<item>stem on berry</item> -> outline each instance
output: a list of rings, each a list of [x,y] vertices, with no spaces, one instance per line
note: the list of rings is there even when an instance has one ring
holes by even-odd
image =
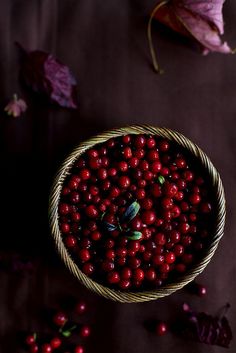
[[[162,74],[163,72],[163,70],[161,70],[157,61],[157,59],[153,43],[152,34],[152,22],[157,12],[162,6],[166,5],[169,1],[170,0],[164,0],[156,5],[151,14],[149,20],[147,30],[147,35],[150,52],[154,69],[156,72]]]

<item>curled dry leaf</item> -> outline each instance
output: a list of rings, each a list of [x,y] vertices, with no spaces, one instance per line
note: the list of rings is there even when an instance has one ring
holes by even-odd
[[[223,18],[222,11],[224,0],[164,0],[157,4],[157,5],[152,12],[149,20],[148,29],[148,38],[153,64],[155,71],[159,72],[161,71],[158,64],[152,40],[152,21],[154,18],[168,27],[184,36],[192,39],[199,44],[204,55],[210,52],[233,53],[234,51],[230,48],[226,42],[222,42],[221,37],[220,37],[224,32]]]
[[[183,336],[206,344],[222,346],[223,347],[228,348],[230,343],[232,339],[232,332],[228,320],[225,315],[228,308],[229,308],[229,304],[226,304],[220,314],[220,315],[214,317],[206,313],[202,312],[196,312],[192,311],[189,305],[185,303],[183,306],[183,315],[179,323],[178,321],[178,328]]]
[[[17,45],[20,49],[21,53],[21,67],[20,72],[23,82],[32,90],[45,96],[53,103],[55,103],[62,107],[70,108],[74,109],[77,108],[77,103],[76,82],[75,78],[68,67],[62,63],[50,54],[43,51],[38,50],[27,52],[18,42]]]
[[[4,109],[5,112],[9,115],[14,117],[18,117],[23,113],[26,111],[27,107],[26,102],[22,99],[18,98],[17,94],[14,94],[12,100],[8,103]]]

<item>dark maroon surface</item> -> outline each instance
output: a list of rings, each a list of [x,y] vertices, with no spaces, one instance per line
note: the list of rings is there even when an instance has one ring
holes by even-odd
[[[236,329],[236,307],[235,216],[236,139],[235,126],[236,102],[236,70],[235,57],[216,54],[203,57],[186,42],[159,26],[154,26],[154,39],[160,62],[165,70],[164,76],[156,76],[151,69],[146,36],[147,17],[155,1],[144,2],[139,0],[127,1],[63,0],[27,1],[2,0],[0,6],[0,99],[1,109],[0,118],[1,130],[0,143],[1,165],[0,181],[1,189],[1,253],[25,253],[37,259],[37,268],[33,274],[19,275],[0,270],[0,353],[25,352],[19,348],[18,332],[29,330],[48,331],[42,316],[43,309],[59,306],[60,301],[70,295],[87,298],[91,310],[87,317],[93,324],[93,335],[86,352],[132,353],[177,352],[221,352],[222,348],[185,341],[171,334],[161,338],[156,337],[144,328],[145,321],[152,318],[172,319],[182,301],[189,301],[194,308],[214,313],[225,301],[233,304],[228,316],[234,333]],[[142,123],[170,127],[183,133],[199,145],[209,156],[220,172],[224,183],[227,200],[227,222],[225,234],[213,259],[199,279],[208,287],[208,295],[201,299],[189,295],[183,290],[167,298],[143,304],[117,304],[103,299],[87,291],[71,276],[55,253],[48,228],[47,209],[49,189],[56,168],[69,151],[82,140],[105,129],[135,123]],[[52,52],[72,69],[78,81],[79,110],[71,111],[48,106],[28,95],[29,108],[26,114],[18,119],[8,118],[1,112],[4,105],[14,92],[24,94],[18,82],[18,56],[14,44],[16,40],[29,49],[40,49]],[[229,1],[225,5],[226,37],[233,46],[236,42],[236,29],[235,24],[236,4]],[[235,352],[236,344],[234,339],[228,352]]]

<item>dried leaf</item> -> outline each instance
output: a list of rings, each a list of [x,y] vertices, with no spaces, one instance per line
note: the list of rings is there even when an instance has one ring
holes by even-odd
[[[142,237],[142,233],[138,231],[134,231],[129,235],[127,237],[128,239],[133,240],[140,240]]]
[[[192,0],[171,0],[167,1],[163,1],[155,7],[150,17],[148,29],[148,38],[154,67],[156,71],[160,72],[152,42],[151,26],[153,17],[164,24],[184,36],[191,38],[199,44],[204,54],[210,52],[231,53],[235,52],[228,46],[227,42],[222,42],[220,37],[224,32],[222,11],[224,0],[200,0],[196,1]]]
[[[180,329],[183,336],[203,343],[212,345],[216,345],[228,348],[230,343],[232,339],[232,332],[228,321],[225,316],[225,312],[222,316],[215,317],[203,312],[193,312],[186,302],[183,306],[183,316],[178,324]],[[224,307],[228,309],[228,305]]]
[[[115,225],[104,221],[103,224],[106,230],[110,232],[111,232],[117,229],[117,226]]]
[[[29,52],[25,50],[18,44],[21,50],[22,55],[21,68],[20,72],[23,82],[36,93],[39,93],[45,96],[53,103],[55,103],[62,107],[77,109],[76,86],[76,81],[69,68],[60,62],[50,54],[43,51],[37,50]]]
[[[14,93],[13,98],[7,105],[4,110],[7,114],[14,117],[18,117],[23,113],[25,112],[27,108],[27,104],[26,103],[23,99],[19,99],[16,93],[15,95]]]

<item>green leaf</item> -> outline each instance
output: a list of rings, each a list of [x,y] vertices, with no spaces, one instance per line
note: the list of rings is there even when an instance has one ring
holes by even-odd
[[[159,176],[158,177],[158,181],[161,185],[164,184],[165,180],[165,178],[161,175]]]
[[[103,222],[103,224],[106,230],[110,232],[111,232],[117,229],[117,226],[113,224],[107,222]]]
[[[127,237],[128,239],[133,240],[140,240],[142,237],[142,233],[138,231],[134,231],[129,235]]]
[[[67,338],[71,336],[71,331],[67,330],[66,331],[62,331],[61,333],[64,337],[68,337]]]
[[[140,206],[138,202],[136,201],[135,201],[129,206],[128,207],[122,217],[122,222],[130,222],[138,213],[140,209]]]

